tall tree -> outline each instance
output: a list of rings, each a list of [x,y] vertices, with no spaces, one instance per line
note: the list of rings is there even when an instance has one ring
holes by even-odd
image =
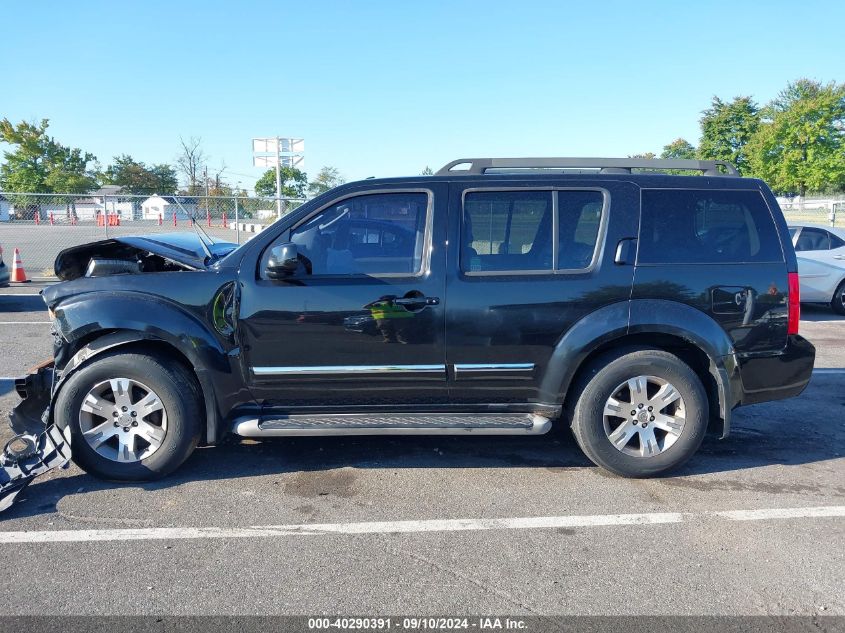
[[[696,158],[696,148],[686,140],[682,138],[678,138],[663,147],[660,157],[664,159],[692,159]]]
[[[194,136],[186,140],[180,136],[180,151],[176,159],[176,165],[179,172],[184,176],[187,187],[187,193],[190,195],[197,195],[203,192],[205,184],[203,180],[202,172],[208,158],[202,147],[202,139]]]
[[[326,192],[344,183],[345,181],[338,169],[328,166],[324,166],[318,173],[316,177],[308,185],[308,194],[313,197]]]
[[[134,160],[131,156],[124,154],[114,158],[114,162],[104,170],[101,177],[104,184],[119,185],[126,193],[138,195],[170,195],[176,193],[178,186],[178,180],[176,172],[172,166],[165,164],[158,164],[148,167],[142,162]]]
[[[39,124],[24,122],[15,125],[5,118],[0,123],[0,140],[12,146],[12,150],[4,153],[5,162],[0,167],[0,189],[17,193],[80,193],[89,191],[97,186],[94,167],[96,159],[92,154],[62,145],[46,133],[50,122],[45,118]],[[26,210],[27,215],[40,215],[40,198],[15,195],[12,202]],[[72,199],[67,199],[68,209],[72,206]]]
[[[282,185],[281,197],[286,198],[302,198],[305,194],[305,190],[308,185],[307,175],[300,170],[294,167],[285,166],[280,169]],[[272,197],[276,196],[276,173],[275,168],[266,171],[256,183],[254,188],[256,193],[261,196]]]
[[[749,161],[746,146],[759,127],[761,116],[759,107],[750,96],[735,97],[732,101],[726,102],[714,96],[710,108],[704,111],[700,122],[702,134],[698,150],[699,157],[703,159],[724,160],[733,163],[741,174],[749,171]]]
[[[434,173],[432,169],[427,165],[423,170],[420,175],[433,175]]]
[[[50,123],[46,118],[38,124],[23,122],[15,125],[5,118],[0,123],[0,140],[13,146],[14,150],[5,152],[5,162],[0,167],[0,186],[7,191],[16,192],[51,193],[82,193],[96,187],[96,180],[93,168],[96,157],[79,149],[63,146],[46,133]]]
[[[809,191],[820,192],[845,187],[845,84],[830,83],[825,85],[811,80],[802,79],[790,84],[764,111],[764,121],[749,145],[754,174],[764,179],[778,192],[805,195]]]

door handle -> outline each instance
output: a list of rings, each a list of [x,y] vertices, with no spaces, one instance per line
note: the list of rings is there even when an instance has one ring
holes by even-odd
[[[438,305],[441,300],[437,297],[429,297],[418,296],[414,297],[404,297],[393,299],[393,304],[404,306],[417,306],[422,305],[427,306]]]
[[[637,238],[624,238],[618,242],[614,258],[614,263],[617,265],[632,265],[635,259]]]

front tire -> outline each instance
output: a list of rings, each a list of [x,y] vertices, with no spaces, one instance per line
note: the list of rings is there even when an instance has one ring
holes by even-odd
[[[841,315],[845,315],[845,279],[843,282],[839,285],[834,294],[830,305],[833,311]]]
[[[88,473],[108,480],[139,481],[157,479],[170,473],[184,462],[198,443],[203,413],[200,404],[199,391],[193,376],[181,364],[163,356],[116,350],[97,357],[70,376],[56,399],[55,420],[60,428],[70,427],[72,456],[75,463]]]
[[[596,464],[621,476],[637,478],[653,476],[677,467],[691,457],[699,447],[707,430],[709,415],[708,401],[701,381],[694,371],[676,356],[659,350],[643,350],[604,357],[589,367],[576,387],[580,392],[573,414],[572,430],[577,442],[588,458]]]

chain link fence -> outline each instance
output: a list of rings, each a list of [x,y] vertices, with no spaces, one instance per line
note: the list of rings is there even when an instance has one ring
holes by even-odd
[[[815,224],[841,228],[845,228],[845,195],[839,195],[825,198],[818,197],[808,198],[797,197],[793,198],[777,198],[778,202],[788,223],[803,224]]]
[[[197,224],[214,240],[241,244],[278,218],[277,199],[273,197],[233,196],[229,197],[201,196],[150,196],[95,194],[41,194],[0,192],[0,242],[10,266],[12,250],[19,248],[23,265],[29,277],[53,277],[53,263],[57,254],[66,248],[113,237],[195,230],[193,224]],[[281,199],[282,214],[292,211],[304,201],[296,199]]]

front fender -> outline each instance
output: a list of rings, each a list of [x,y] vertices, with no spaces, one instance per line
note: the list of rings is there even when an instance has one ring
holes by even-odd
[[[148,342],[163,343],[175,349],[190,362],[201,386],[207,417],[207,441],[216,441],[221,413],[228,410],[228,403],[221,400],[235,399],[243,380],[239,375],[239,364],[230,360],[237,355],[237,349],[227,351],[219,339],[194,315],[181,308],[158,297],[153,300],[141,294],[116,292],[112,293],[88,293],[65,301],[54,309],[57,333],[75,349],[81,341],[99,333],[103,333],[78,349],[61,369],[61,375],[54,386],[52,397],[56,396],[62,383],[84,362],[108,350],[127,344]]]
[[[143,338],[152,338],[166,342],[176,348],[196,366],[214,367],[224,371],[226,352],[221,342],[199,318],[173,303],[158,297],[150,297],[140,293],[122,292],[87,293],[70,298],[54,308],[56,328],[61,337],[71,345],[96,333],[113,330],[137,332]]]

